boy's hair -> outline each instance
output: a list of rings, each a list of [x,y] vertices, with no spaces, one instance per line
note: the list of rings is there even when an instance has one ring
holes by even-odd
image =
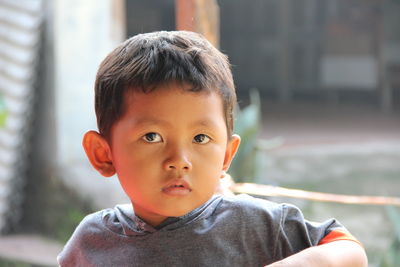
[[[233,131],[233,110],[236,104],[236,95],[232,75],[227,57],[214,47],[203,37],[199,34],[185,31],[157,32],[136,35],[122,43],[107,56],[100,65],[95,82],[95,109],[99,131],[104,137],[109,138],[112,125],[124,114],[124,96],[127,90],[140,91],[145,93],[150,92],[160,85],[172,82],[187,83],[191,85],[190,91],[214,91],[222,97],[225,118],[229,139]]]

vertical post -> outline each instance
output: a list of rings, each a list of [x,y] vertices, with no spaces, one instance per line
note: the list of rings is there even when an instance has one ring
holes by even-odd
[[[195,31],[194,21],[195,13],[195,0],[175,0],[175,11],[176,29],[178,30],[182,30]]]
[[[203,34],[207,40],[209,40],[214,46],[219,47],[219,9],[216,0],[175,0],[176,20],[176,30],[185,30],[197,32]]]

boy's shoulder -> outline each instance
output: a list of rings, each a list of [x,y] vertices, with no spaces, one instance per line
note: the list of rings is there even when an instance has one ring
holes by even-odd
[[[222,197],[220,203],[215,211],[216,220],[236,222],[237,226],[250,227],[257,229],[264,230],[268,229],[277,232],[281,231],[289,224],[298,224],[303,225],[307,223],[301,210],[297,206],[286,203],[278,203],[263,199],[250,196],[245,194],[243,194],[230,197]]]
[[[280,203],[274,202],[264,199],[254,197],[244,194],[243,194],[232,197],[224,197],[221,206],[226,205],[226,208],[240,213],[244,216],[250,216],[251,220],[258,220],[262,222],[267,222],[270,226],[274,225],[280,227],[283,231],[286,227],[291,228],[294,224],[298,224],[304,227],[319,227],[322,229],[344,229],[344,227],[336,220],[332,218],[320,223],[314,222],[306,219],[301,209],[295,205],[288,203]]]
[[[81,221],[76,230],[77,234],[90,236],[96,234],[104,235],[104,236],[117,234],[123,236],[130,232],[133,223],[128,223],[134,218],[135,218],[131,204],[120,204],[112,208],[108,208],[97,211],[88,215]]]
[[[289,212],[301,213],[300,209],[295,206],[291,204],[283,203],[278,203],[274,202],[264,199],[253,197],[246,194],[241,194],[230,197],[222,197],[221,209],[222,208],[230,209],[234,211],[239,212],[246,214],[251,213],[252,217],[257,215],[264,214],[269,216],[274,219],[280,219],[284,216]]]
[[[119,227],[117,225],[112,225],[112,223],[115,219],[117,215],[116,208],[106,208],[108,209],[103,209],[92,213],[85,216],[78,225],[73,233],[72,238],[77,239],[74,241],[85,241],[85,242],[89,239],[94,236],[105,235],[106,237],[107,232],[111,230],[109,226]]]
[[[121,242],[124,237],[125,230],[123,226],[119,221],[121,220],[121,209],[128,211],[130,206],[127,204],[125,205],[119,205],[114,208],[109,208],[98,211],[85,216],[76,228],[70,239],[66,244],[62,252],[58,255],[57,260],[61,266],[74,266],[78,265],[80,266],[85,265],[83,260],[95,257],[103,254],[98,251],[105,251],[103,248],[117,246]],[[79,260],[79,264],[74,260]],[[90,265],[89,261],[86,265]],[[83,258],[82,255],[86,255]]]

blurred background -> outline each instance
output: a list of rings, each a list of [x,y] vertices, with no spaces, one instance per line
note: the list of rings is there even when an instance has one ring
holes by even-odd
[[[90,167],[81,145],[82,136],[87,130],[96,129],[93,101],[93,86],[98,64],[118,43],[135,34],[149,31],[183,29],[200,32],[230,57],[239,100],[237,128],[245,141],[231,172],[235,181],[256,183],[317,192],[363,196],[400,197],[400,0],[394,0],[86,0],[0,0],[0,232],[0,266],[56,266],[55,257],[85,214],[123,202],[128,202],[115,177],[104,179]],[[293,203],[301,207],[309,219],[319,221],[332,217],[339,219],[366,247],[371,266],[400,266],[400,208],[372,203],[360,205],[300,199],[291,197],[267,197],[276,201]]]

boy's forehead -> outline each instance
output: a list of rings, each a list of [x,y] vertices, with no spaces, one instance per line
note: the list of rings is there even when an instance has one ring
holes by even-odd
[[[174,96],[189,94],[195,96],[194,101],[195,101],[197,97],[206,96],[213,94],[217,95],[222,101],[222,97],[220,95],[217,90],[207,89],[209,88],[202,89],[198,89],[194,86],[188,83],[169,82],[165,84],[153,86],[148,88],[144,88],[130,87],[129,90],[126,90],[124,96],[124,102],[129,101],[134,101],[137,96],[141,96],[146,95],[150,96],[152,98],[162,98]],[[168,95],[164,94],[167,90],[169,93]]]
[[[221,95],[215,90],[205,90],[195,91],[191,90],[192,86],[188,84],[183,85],[178,83],[173,85],[159,86],[150,91],[146,92],[139,88],[130,88],[124,92],[122,112],[120,117],[112,127],[125,121],[131,127],[150,125],[167,125],[171,128],[182,127],[184,122],[185,127],[204,127],[210,129],[219,129],[224,128],[224,131],[228,131],[224,105]]]
[[[205,114],[209,111],[205,106],[210,105],[222,111],[221,114],[224,114],[224,107],[222,97],[216,91],[207,89],[201,90],[192,90],[193,86],[186,84],[176,83],[174,84],[170,84],[158,86],[149,91],[144,91],[137,88],[132,88],[126,91],[124,97],[123,104],[124,113],[128,111],[131,112],[135,112],[135,110],[151,108],[149,111],[157,111],[163,106],[168,106],[172,109],[180,110],[184,108],[189,109],[196,108]],[[204,108],[201,108],[201,104],[204,104]],[[183,98],[185,102],[181,102]]]

